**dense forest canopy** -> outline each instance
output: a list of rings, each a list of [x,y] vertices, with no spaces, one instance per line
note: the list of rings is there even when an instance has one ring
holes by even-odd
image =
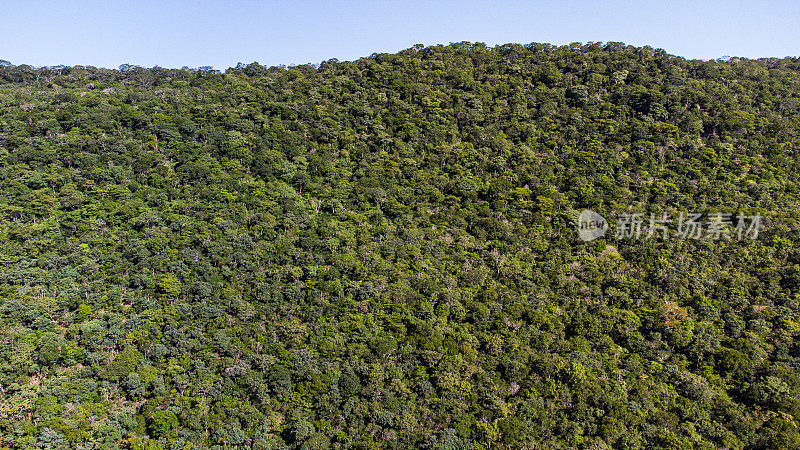
[[[220,72],[210,69],[47,67],[0,65],[0,448],[361,448],[800,448],[800,230],[800,59],[690,61],[658,50],[615,43],[502,45],[459,43],[312,65],[267,68],[255,62]],[[764,217],[758,239],[622,239],[610,234],[587,243],[579,239],[575,220],[587,208],[609,218],[632,211],[647,214],[718,211]]]

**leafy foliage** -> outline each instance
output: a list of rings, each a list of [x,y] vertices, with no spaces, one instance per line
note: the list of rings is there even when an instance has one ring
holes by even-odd
[[[797,58],[692,62],[657,50],[614,43],[561,46],[459,43],[375,55],[355,61],[269,68],[253,63],[225,71],[122,68],[1,66],[0,75],[0,444],[3,448],[521,448],[797,448],[800,411],[800,266],[798,218],[800,127],[800,72]],[[577,211],[588,207],[608,217],[626,211],[666,212],[718,209],[762,214],[766,227],[756,240],[579,240],[575,228]]]

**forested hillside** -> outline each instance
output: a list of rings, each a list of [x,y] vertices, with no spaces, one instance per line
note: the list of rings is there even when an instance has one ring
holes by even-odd
[[[657,50],[614,43],[561,46],[457,44],[373,55],[356,61],[285,67],[241,64],[222,73],[209,69],[50,67],[0,64],[0,448],[170,449],[187,448],[442,448],[799,448],[800,440],[800,230],[800,59],[691,61]],[[585,207],[612,219],[623,212],[670,214],[714,211],[763,216],[758,239],[623,239],[612,232],[590,243],[579,239],[575,220]]]

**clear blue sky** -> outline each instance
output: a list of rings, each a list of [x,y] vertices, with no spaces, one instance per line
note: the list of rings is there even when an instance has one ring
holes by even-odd
[[[427,45],[464,41],[482,42],[489,44],[544,42],[556,44],[619,41],[635,45],[649,45],[687,58],[712,59],[725,55],[751,57],[800,56],[800,2],[778,1],[707,2],[703,1],[501,1],[490,2],[456,1],[427,2],[423,1],[260,1],[182,0],[26,1],[0,0],[0,57],[15,64],[48,65],[87,65],[115,68],[124,62],[143,66],[192,67],[207,65],[223,70],[240,62],[258,62],[267,65],[314,63],[332,58],[351,60],[377,52],[395,52],[419,43]]]

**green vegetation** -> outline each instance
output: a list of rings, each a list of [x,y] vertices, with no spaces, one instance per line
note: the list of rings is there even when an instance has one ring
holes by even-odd
[[[255,63],[225,71],[122,68],[0,66],[0,448],[444,448],[797,448],[800,444],[800,230],[800,59],[690,61],[656,50],[614,43],[561,46],[457,44],[373,55],[356,61],[267,68]],[[718,209],[765,216],[758,240],[579,240],[574,220],[584,207],[609,217],[624,211],[664,212]]]

